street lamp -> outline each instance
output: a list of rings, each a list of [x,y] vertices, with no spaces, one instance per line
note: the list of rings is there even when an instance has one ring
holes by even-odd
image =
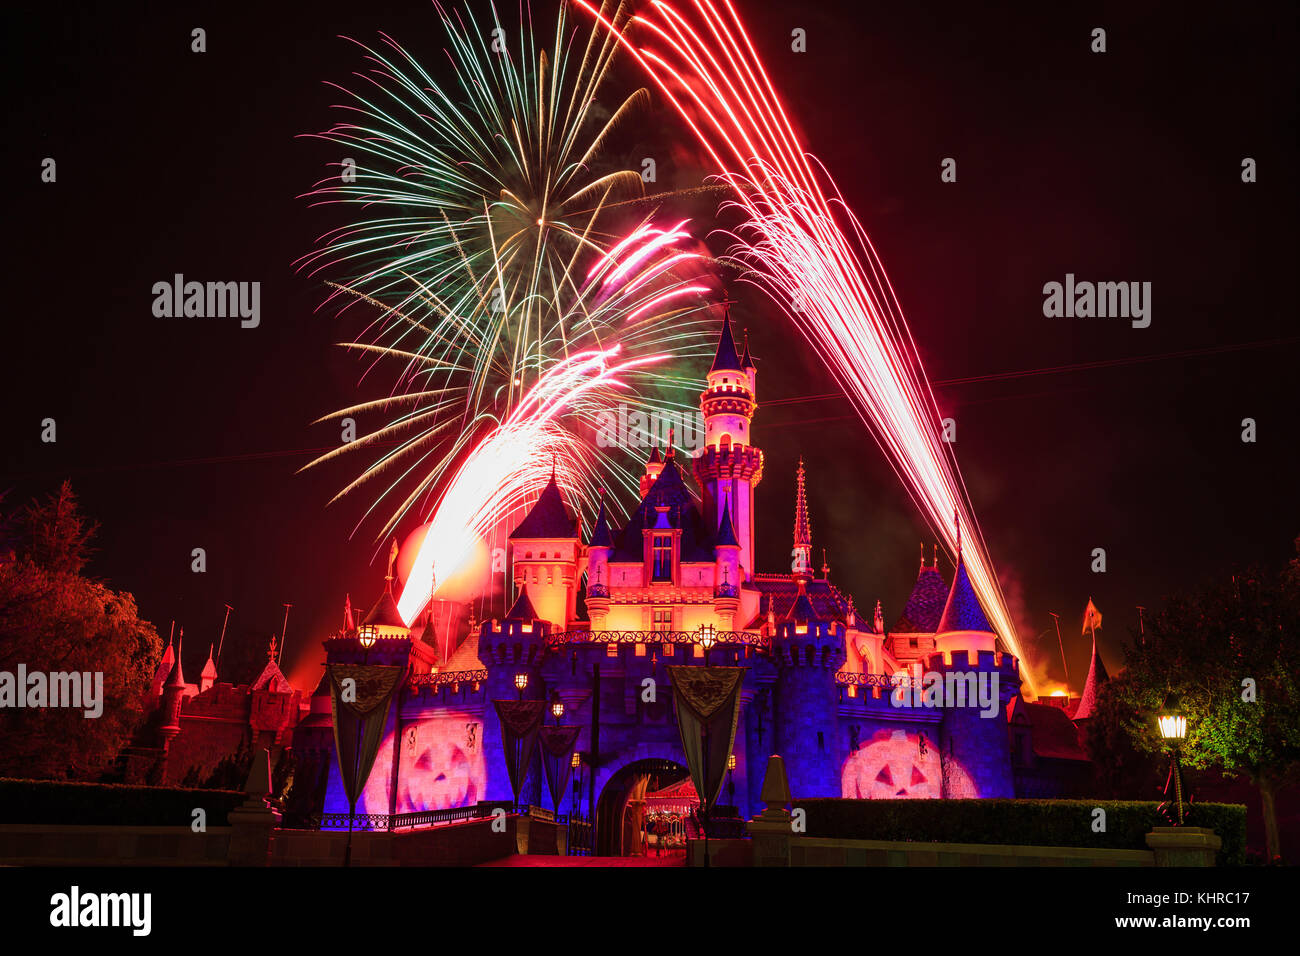
[[[365,649],[373,647],[377,639],[377,626],[373,624],[363,624],[358,629],[357,636],[360,646]]]
[[[1157,724],[1161,737],[1167,741],[1172,748],[1173,757],[1172,770],[1174,781],[1177,818],[1177,825],[1183,825],[1184,817],[1180,765],[1179,759],[1181,742],[1187,737],[1187,717],[1180,713],[1179,698],[1176,693],[1171,693],[1165,700],[1162,714],[1157,717]]]
[[[705,666],[708,667],[708,659],[709,651],[713,645],[717,642],[717,635],[716,628],[711,624],[702,624],[698,633],[698,640],[704,651],[704,658]]]
[[[516,688],[518,692],[518,699],[522,702],[524,690],[528,687],[529,679],[527,672],[520,672],[515,675],[514,682]]]
[[[557,697],[552,700],[550,709],[556,720],[556,726],[560,725],[561,719],[565,711],[565,704]]]
[[[735,805],[734,795],[735,789],[733,773],[737,763],[736,755],[733,753],[728,756],[727,767],[727,772],[728,780],[727,784],[728,794],[728,802],[731,807]]]

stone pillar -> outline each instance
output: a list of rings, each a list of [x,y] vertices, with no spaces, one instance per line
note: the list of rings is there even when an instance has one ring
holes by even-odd
[[[791,801],[790,790],[785,771],[784,763],[780,755],[771,755],[769,759],[760,798],[767,805],[763,812],[751,820],[748,827],[752,844],[752,865],[756,867],[788,867],[790,863],[790,845],[792,837],[792,824],[791,815],[785,808]]]
[[[1216,865],[1216,855],[1222,844],[1221,840],[1212,829],[1196,827],[1155,827],[1145,838],[1146,844],[1154,851],[1156,867],[1212,867]]]
[[[272,832],[280,825],[281,814],[268,806],[266,799],[271,789],[270,754],[264,747],[254,757],[244,790],[247,795],[246,801],[227,816],[232,830],[228,852],[228,864],[232,866],[269,866],[271,859]]]

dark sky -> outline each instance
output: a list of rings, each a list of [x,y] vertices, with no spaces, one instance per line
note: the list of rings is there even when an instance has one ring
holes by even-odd
[[[989,5],[736,2],[811,150],[822,158],[877,245],[934,382],[1103,361],[1099,368],[937,386],[942,411],[958,419],[958,457],[987,542],[1023,632],[1054,680],[1062,677],[1048,611],[1060,611],[1076,693],[1089,650],[1077,627],[1089,595],[1106,615],[1102,649],[1114,666],[1139,604],[1156,609],[1165,595],[1248,562],[1282,563],[1300,529],[1297,499],[1296,130],[1296,5],[1233,3],[1210,15],[1179,4],[1044,3],[1012,13]],[[298,200],[337,158],[337,148],[295,136],[327,127],[336,97],[321,81],[346,81],[361,57],[339,34],[370,42],[383,30],[432,63],[441,59],[439,25],[429,2],[114,4],[80,14],[72,3],[13,13],[6,180],[10,183],[3,486],[15,501],[52,490],[66,476],[103,527],[92,572],[134,595],[163,633],[173,618],[187,628],[187,667],[198,668],[230,602],[232,640],[265,640],[292,601],[288,656],[316,656],[347,591],[363,607],[378,595],[383,562],[372,564],[374,525],[349,538],[365,499],[325,505],[351,471],[294,472],[337,439],[336,427],[308,425],[326,412],[372,395],[356,388],[362,366],[331,345],[360,329],[318,308],[326,290],[291,267],[339,217]],[[814,543],[865,612],[880,598],[891,622],[907,597],[925,527],[863,426],[836,400],[760,409],[755,436],[768,458],[760,499],[760,570],[788,567],[795,458],[808,459]],[[760,360],[760,401],[831,391],[808,349],[750,288],[732,287]],[[262,327],[246,331],[234,320],[155,319],[150,286],[175,274],[262,282]],[[1153,282],[1152,326],[1135,330],[1122,320],[1044,318],[1041,287],[1070,271],[1081,279]],[[681,158],[684,131],[660,103],[639,128]],[[672,186],[695,186],[699,173],[688,161],[662,170]],[[1105,27],[1109,52],[1089,53],[1089,32]],[[190,573],[191,548],[207,549],[208,573]],[[940,183],[942,158],[958,160],[958,183]],[[1241,183],[1241,158],[1257,159],[1259,182]],[[207,29],[208,53],[189,52],[193,27]],[[40,421],[57,419],[58,443],[41,444]],[[1092,548],[1106,548],[1108,573],[1090,573]],[[43,157],[57,159],[57,183],[39,182]],[[1258,420],[1258,443],[1240,441],[1242,418]],[[612,90],[642,83],[626,62]],[[793,28],[807,30],[808,52],[790,52]]]

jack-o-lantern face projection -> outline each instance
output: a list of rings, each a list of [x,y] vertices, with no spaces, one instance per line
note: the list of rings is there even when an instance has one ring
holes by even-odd
[[[842,796],[846,798],[867,799],[938,798],[942,796],[942,770],[938,755],[932,746],[922,747],[920,734],[899,729],[878,731],[845,761],[842,771]]]
[[[403,728],[395,810],[399,813],[462,807],[476,803],[485,795],[486,763],[481,748],[478,720],[450,716],[419,721]],[[387,813],[392,765],[392,736],[382,743],[364,793],[365,812]]]

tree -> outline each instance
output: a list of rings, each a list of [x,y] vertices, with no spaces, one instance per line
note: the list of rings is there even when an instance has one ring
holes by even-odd
[[[0,708],[0,776],[91,779],[106,769],[132,734],[141,716],[143,696],[163,646],[152,624],[140,619],[133,597],[81,576],[90,552],[89,543],[97,526],[83,517],[69,485],[65,481],[59,492],[7,518],[18,528],[15,550],[0,556],[0,671],[15,676],[21,663],[29,674],[78,673],[102,676],[102,709],[98,717],[86,716],[87,707]]]
[[[1259,789],[1269,860],[1278,859],[1280,845],[1274,801],[1277,790],[1300,778],[1300,703],[1296,676],[1300,671],[1300,557],[1279,575],[1253,569],[1172,599],[1147,627],[1145,643],[1128,647],[1126,669],[1107,692],[1130,716],[1124,725],[1135,748],[1152,752],[1162,747],[1153,722],[1171,692],[1179,695],[1179,709],[1188,719],[1188,735],[1181,748],[1183,762],[1194,769],[1218,768],[1227,776],[1244,775]]]

